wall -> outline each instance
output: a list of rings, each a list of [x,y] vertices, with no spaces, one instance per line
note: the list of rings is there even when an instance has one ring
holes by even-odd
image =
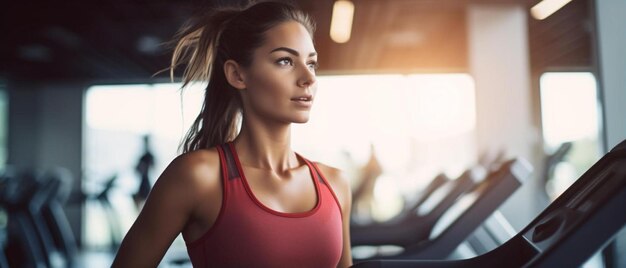
[[[79,192],[81,188],[82,160],[83,96],[85,85],[68,83],[50,84],[41,84],[21,82],[9,82],[7,87],[9,100],[8,137],[8,155],[7,164],[19,170],[30,169],[47,170],[51,168],[60,167],[68,169],[73,177],[73,193]],[[81,210],[79,205],[71,204],[66,207],[66,213],[76,237],[80,242]]]
[[[597,63],[600,93],[600,99],[603,109],[605,143],[605,151],[609,150],[620,142],[626,139],[626,45],[626,31],[624,27],[626,23],[626,1],[620,0],[596,0],[595,13],[597,52]],[[615,267],[626,267],[626,245],[626,228],[622,228],[615,241],[614,247]]]
[[[479,153],[504,150],[507,158],[516,157],[526,158],[535,169],[534,174],[502,207],[501,211],[518,231],[529,223],[547,204],[538,197],[537,176],[541,167],[538,153],[539,142],[538,123],[533,120],[530,77],[530,65],[529,60],[527,10],[521,5],[488,5],[477,4],[467,6],[469,64],[470,72],[476,83],[477,139]]]

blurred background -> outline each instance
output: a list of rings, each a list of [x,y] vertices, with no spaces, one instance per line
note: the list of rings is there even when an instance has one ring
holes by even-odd
[[[350,176],[355,194],[353,220],[360,223],[383,222],[400,214],[439,173],[453,179],[474,166],[514,157],[523,157],[535,168],[531,178],[499,208],[516,232],[520,230],[612,147],[625,138],[626,86],[626,3],[621,0],[351,0],[302,0],[294,2],[316,19],[315,46],[319,53],[318,94],[309,124],[293,126],[293,148],[307,157],[342,169]],[[0,58],[0,168],[3,172],[4,195],[0,213],[0,240],[8,257],[26,253],[6,251],[18,239],[9,235],[8,224],[17,205],[30,206],[39,189],[53,187],[42,182],[42,177],[57,177],[57,201],[68,226],[61,237],[70,240],[73,250],[49,244],[49,252],[59,251],[48,266],[68,264],[67,256],[79,256],[78,267],[108,267],[120,242],[137,215],[147,190],[176,155],[180,140],[200,109],[204,85],[198,84],[181,92],[179,83],[171,83],[166,73],[153,75],[168,66],[171,53],[164,45],[189,16],[212,6],[246,1],[205,0],[160,1],[126,0],[86,1],[67,0],[63,1],[4,1],[0,17],[2,22]],[[598,254],[590,267],[625,267],[623,246],[626,235],[623,230],[610,249],[623,254]],[[164,267],[185,265],[185,244],[179,237],[162,263]],[[35,182],[11,192],[9,176]]]

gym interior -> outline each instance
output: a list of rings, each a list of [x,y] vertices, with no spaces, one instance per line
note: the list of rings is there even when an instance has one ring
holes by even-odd
[[[291,1],[312,16],[317,24],[314,40],[320,65],[317,74],[318,91],[309,123],[292,125],[292,147],[300,154],[343,170],[352,185],[351,240],[354,267],[626,267],[626,96],[626,0],[299,0]],[[180,92],[180,79],[169,80],[170,48],[166,44],[190,15],[218,5],[247,2],[218,0],[142,1],[105,0],[97,2],[71,1],[7,1],[2,9],[2,37],[0,85],[0,267],[110,267],[120,243],[137,216],[145,199],[140,193],[142,177],[151,186],[178,152],[179,142],[201,109],[204,84],[198,82]],[[183,239],[177,237],[158,267],[191,267]]]

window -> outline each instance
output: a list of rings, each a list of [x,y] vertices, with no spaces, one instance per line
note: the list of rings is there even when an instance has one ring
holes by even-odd
[[[177,154],[178,145],[181,138],[198,114],[203,96],[202,85],[196,85],[184,91],[182,100],[179,89],[180,84],[160,84],[156,85],[133,85],[93,86],[87,90],[85,110],[87,124],[85,128],[85,178],[82,189],[91,197],[85,203],[83,244],[94,249],[107,247],[120,241],[135,219],[138,211],[132,199],[139,185],[139,175],[135,168],[143,152],[143,136],[150,136],[149,147],[155,159],[153,167],[149,175],[152,183]],[[116,177],[107,195],[109,203],[96,200],[96,196],[104,191],[108,181]]]
[[[564,191],[592,165],[600,158],[600,151],[599,134],[600,124],[599,109],[595,76],[589,72],[549,72],[542,75],[540,79],[541,114],[545,154],[553,154],[563,143],[571,142],[572,147],[563,160],[554,167],[554,171],[551,178],[547,178],[546,191],[553,200]]]

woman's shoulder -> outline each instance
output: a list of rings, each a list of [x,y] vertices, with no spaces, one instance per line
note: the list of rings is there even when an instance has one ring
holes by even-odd
[[[179,166],[183,166],[187,168],[199,169],[204,168],[214,168],[219,167],[219,155],[216,146],[208,149],[199,149],[184,153],[179,155],[173,160],[171,164]]]
[[[219,183],[220,173],[220,159],[216,148],[211,148],[209,149],[200,149],[184,153],[178,156],[172,160],[164,172],[162,177],[169,179],[175,180],[179,183],[183,183],[189,186],[195,187],[200,186],[214,186]]]

